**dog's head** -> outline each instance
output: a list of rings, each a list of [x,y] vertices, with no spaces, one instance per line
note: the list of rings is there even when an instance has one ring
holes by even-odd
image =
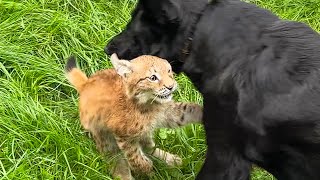
[[[179,54],[183,48],[183,44],[187,38],[187,34],[189,23],[188,24],[189,19],[193,19],[192,12],[200,9],[199,2],[175,0],[140,0],[132,14],[131,22],[126,26],[125,30],[111,40],[105,48],[105,52],[109,55],[116,53],[121,58],[128,59],[132,59],[140,55],[155,55],[167,59],[173,67],[174,72],[180,71],[182,64],[179,60]],[[203,0],[201,1],[205,2],[207,1]]]

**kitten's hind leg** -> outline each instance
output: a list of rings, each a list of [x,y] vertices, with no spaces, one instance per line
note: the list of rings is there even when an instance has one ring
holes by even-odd
[[[134,178],[132,177],[130,168],[128,163],[126,159],[121,152],[118,146],[113,134],[106,129],[97,127],[92,131],[91,131],[93,136],[96,143],[96,146],[99,152],[102,153],[108,152],[111,156],[115,156],[116,159],[115,159],[113,168],[112,173],[113,178],[119,177],[122,180],[134,180]]]
[[[140,143],[144,149],[147,153],[152,155],[153,156],[166,162],[169,166],[173,166],[178,165],[178,166],[182,165],[182,160],[178,155],[172,154],[161,149],[155,147],[155,144],[152,138],[152,134],[148,134],[150,135],[143,137],[140,141]]]
[[[143,152],[140,145],[139,140],[130,138],[126,138],[116,137],[116,140],[119,147],[122,151],[126,157],[128,161],[130,166],[133,170],[137,172],[141,172],[147,174],[151,173],[151,172],[153,168],[153,164],[152,162]]]
[[[129,166],[128,162],[124,156],[120,156],[122,157],[118,157],[117,161],[115,162],[115,166],[112,173],[113,178],[117,178],[117,177],[121,179],[122,180],[134,180],[134,179],[131,174],[130,166]]]
[[[119,152],[119,149],[114,138],[113,134],[106,129],[105,128],[97,127],[93,129],[91,129],[91,132],[95,141],[97,150],[101,153],[110,152],[113,154]]]

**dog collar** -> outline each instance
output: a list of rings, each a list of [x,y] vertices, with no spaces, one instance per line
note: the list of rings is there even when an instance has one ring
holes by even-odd
[[[197,16],[196,20],[195,21],[192,25],[187,38],[184,43],[184,45],[181,51],[181,54],[179,60],[180,62],[184,62],[184,61],[190,53],[192,46],[192,44],[194,33],[196,29],[196,27],[202,16],[210,3],[209,1],[209,3],[205,5],[205,6]]]

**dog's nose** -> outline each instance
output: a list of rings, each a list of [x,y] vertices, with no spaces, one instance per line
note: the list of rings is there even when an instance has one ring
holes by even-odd
[[[112,55],[113,53],[117,53],[117,49],[115,45],[113,43],[109,43],[104,49],[104,52],[108,55]]]

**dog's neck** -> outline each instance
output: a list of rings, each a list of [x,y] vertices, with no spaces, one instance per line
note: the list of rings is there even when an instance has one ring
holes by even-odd
[[[185,41],[184,40],[183,48],[181,50],[179,60],[180,62],[184,62],[187,57],[189,56],[190,52],[192,49],[192,43],[194,35],[194,33],[196,29],[198,23],[206,10],[210,3],[208,2],[204,7],[196,16],[194,22],[191,23],[191,26],[188,32],[187,33],[187,37]]]

